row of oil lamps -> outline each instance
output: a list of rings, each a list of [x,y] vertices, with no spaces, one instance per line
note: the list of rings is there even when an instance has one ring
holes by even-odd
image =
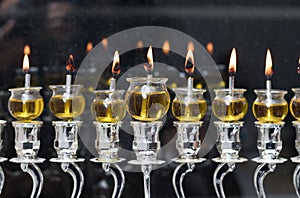
[[[125,159],[118,157],[119,139],[119,129],[127,111],[135,121],[130,122],[134,132],[134,138],[132,146],[137,158],[128,163],[140,165],[144,176],[144,187],[145,197],[150,198],[150,175],[153,165],[165,162],[157,159],[157,151],[161,148],[158,133],[163,124],[160,120],[167,112],[171,103],[170,98],[166,85],[167,78],[156,78],[152,76],[154,66],[151,46],[147,54],[148,62],[144,66],[147,73],[147,77],[135,77],[126,79],[130,84],[123,100],[124,91],[116,89],[116,76],[121,72],[118,52],[115,52],[109,90],[94,90],[95,96],[91,109],[96,119],[94,123],[97,135],[95,145],[99,155],[90,161],[101,163],[105,171],[110,172],[115,180],[115,186],[112,197],[120,197],[125,184],[125,180],[123,172],[117,164]],[[177,136],[176,147],[180,156],[173,160],[179,164],[173,173],[173,185],[177,197],[185,197],[182,185],[184,176],[195,168],[195,163],[200,163],[206,159],[198,157],[198,153],[201,147],[201,141],[199,137],[199,130],[202,124],[201,120],[206,113],[207,105],[203,95],[206,90],[193,88],[194,60],[192,51],[188,50],[184,68],[188,77],[186,87],[174,89],[176,96],[171,105],[172,113],[178,119],[174,123],[177,129]],[[44,105],[43,99],[40,94],[41,87],[30,87],[29,63],[28,57],[24,56],[25,87],[10,89],[9,110],[12,116],[18,120],[12,123],[15,129],[15,146],[17,153],[17,157],[9,160],[15,163],[20,163],[23,171],[31,175],[33,179],[33,189],[31,197],[39,197],[43,184],[43,176],[36,163],[40,163],[45,160],[36,156],[40,146],[39,133],[42,122],[34,121],[42,113]],[[84,183],[84,176],[76,163],[84,160],[76,156],[78,145],[77,135],[82,122],[74,119],[81,115],[85,108],[85,99],[81,93],[82,85],[72,85],[71,72],[74,68],[72,57],[71,55],[66,66],[68,72],[65,85],[50,85],[53,94],[49,102],[50,110],[55,116],[64,121],[53,121],[56,133],[54,144],[58,157],[49,161],[61,163],[61,168],[72,176],[74,183],[72,197],[79,197]],[[235,49],[233,49],[229,66],[229,89],[215,89],[216,96],[213,101],[212,107],[214,115],[221,121],[215,122],[219,135],[216,145],[221,156],[212,160],[220,164],[214,173],[214,186],[218,197],[226,197],[221,182],[227,173],[233,171],[235,164],[247,160],[238,156],[241,148],[239,131],[243,124],[240,120],[245,116],[248,106],[247,100],[244,96],[245,89],[234,88],[234,76],[236,69],[236,59]],[[285,125],[282,121],[288,113],[288,104],[284,97],[287,91],[271,89],[272,62],[270,52],[268,50],[266,61],[266,90],[255,90],[257,97],[253,104],[252,108],[254,115],[258,120],[255,124],[258,129],[258,149],[261,156],[252,160],[260,164],[255,173],[254,182],[259,198],[265,196],[262,182],[265,176],[274,169],[277,163],[282,163],[286,160],[278,156],[282,146],[280,138],[280,129]],[[300,120],[300,89],[293,89],[295,95],[290,104],[290,109],[294,117]],[[295,169],[295,186],[298,197],[300,168]],[[294,124],[299,132],[296,142],[300,141],[300,122],[295,120]],[[0,186],[2,190],[4,182],[4,172],[0,170]],[[294,162],[300,163],[300,158],[293,158]],[[111,169],[112,164],[117,170]],[[5,120],[0,125],[5,126]],[[0,160],[5,161],[5,157]]]

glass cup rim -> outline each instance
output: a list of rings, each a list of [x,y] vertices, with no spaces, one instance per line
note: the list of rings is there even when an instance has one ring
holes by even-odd
[[[13,88],[7,89],[12,92],[29,91],[39,91],[44,88],[40,86],[36,87],[23,87]]]
[[[271,94],[287,94],[287,90],[275,89],[271,89]],[[254,89],[254,92],[257,94],[266,94],[267,92],[267,90],[265,89]]]
[[[65,89],[66,87],[77,88],[83,88],[83,85],[79,84],[73,84],[71,85],[49,85],[49,88],[52,89],[61,88]]]
[[[219,89],[214,89],[215,94],[216,93],[219,92],[231,92],[229,91],[236,93],[243,93],[247,91],[247,89],[241,88],[236,88],[232,89],[226,88],[221,88]]]
[[[125,93],[125,90],[120,89],[118,90],[119,89],[114,90],[110,90],[109,89],[105,90],[94,90],[93,92],[95,95],[100,94],[115,94],[113,93],[117,94],[121,94]]]
[[[164,83],[168,81],[168,78],[163,77],[159,78],[161,77],[154,77],[150,78],[144,77],[129,77],[131,78],[126,78],[126,81],[131,82],[141,82],[145,83],[151,81],[149,82],[156,83]]]
[[[300,92],[300,87],[294,87],[296,88],[291,88],[291,90],[295,93]]]
[[[176,93],[183,93],[183,94],[188,92],[187,87],[179,87],[177,88],[172,88],[171,90],[175,92]],[[206,91],[206,89],[201,89],[193,88],[192,91],[193,95],[194,94],[200,93],[198,94],[202,93],[205,93]]]

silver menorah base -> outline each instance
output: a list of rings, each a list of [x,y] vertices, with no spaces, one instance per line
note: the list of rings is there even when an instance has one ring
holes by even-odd
[[[76,154],[78,147],[78,132],[80,129],[82,122],[80,121],[53,121],[53,125],[55,129],[55,134],[54,147],[57,151],[58,157],[50,159],[50,162],[61,163],[61,169],[65,172],[71,175],[73,182],[73,189],[71,197],[74,198],[79,198],[81,194],[83,188],[84,182],[84,178],[81,168],[75,163],[79,162],[83,162],[85,160],[82,158],[77,158]]]
[[[281,132],[281,128],[284,126],[284,122],[274,123],[265,123],[255,122],[255,126],[257,127],[258,131],[257,147],[259,151],[260,156],[251,160],[259,164],[254,174],[254,184],[258,197],[266,198],[266,196],[263,185],[264,178],[270,173],[275,171],[276,165],[283,163],[287,160],[278,156],[282,148],[282,142],[280,136]]]

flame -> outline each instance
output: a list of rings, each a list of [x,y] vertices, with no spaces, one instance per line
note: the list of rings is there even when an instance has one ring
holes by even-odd
[[[141,48],[143,48],[143,43],[140,39],[137,43],[136,47],[140,49]]]
[[[272,68],[272,59],[270,49],[269,50],[268,48],[266,57],[265,70],[265,75],[268,76],[272,76],[273,73]]]
[[[74,59],[72,54],[70,54],[68,60],[66,64],[66,70],[70,72],[74,71],[75,69],[74,63]]]
[[[207,44],[206,48],[209,54],[212,55],[213,53],[214,47],[212,42],[211,42],[207,43]]]
[[[237,49],[233,48],[231,54],[229,64],[228,72],[231,73],[235,73],[236,71],[237,59],[236,50]]]
[[[193,42],[189,41],[191,42],[188,42],[187,49],[192,51],[193,53],[194,51],[194,46]]]
[[[23,70],[24,72],[28,72],[29,70],[29,58],[27,54],[25,54],[23,60]]]
[[[167,55],[168,54],[170,53],[170,43],[167,39],[166,41],[164,41],[162,48],[163,53]]]
[[[190,74],[194,73],[194,58],[193,53],[191,49],[189,49],[186,56],[185,63],[185,69],[186,73]]]
[[[146,71],[152,71],[154,66],[153,63],[153,57],[152,46],[150,46],[147,53],[148,64],[145,64],[144,67]]]
[[[298,64],[300,65],[300,58],[299,56]]]
[[[92,42],[88,42],[86,46],[86,53],[89,53],[93,48],[93,46]]]
[[[29,45],[25,45],[24,48],[24,54],[26,55],[30,55],[31,52],[30,47]]]
[[[101,42],[103,47],[106,49],[108,48],[108,42],[107,38],[103,38],[102,42]]]
[[[112,69],[112,74],[117,75],[119,74],[121,70],[120,67],[120,63],[119,54],[117,50],[116,50],[114,55]]]

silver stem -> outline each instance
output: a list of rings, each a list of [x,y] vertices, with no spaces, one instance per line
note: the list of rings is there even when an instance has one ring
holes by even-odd
[[[293,176],[293,181],[294,187],[298,198],[299,196],[300,198],[300,165],[297,165],[297,166],[294,171]]]
[[[254,175],[254,184],[256,191],[258,197],[260,198],[264,198],[266,197],[264,189],[263,184],[264,179],[269,173],[274,171],[276,167],[276,164],[274,163],[262,163],[264,164],[260,164],[257,168]]]
[[[77,164],[72,162],[71,163],[67,162],[63,162],[62,164],[61,162],[61,167],[63,171],[71,175],[74,183],[73,185],[74,185],[72,193],[71,198],[79,198],[81,194],[84,182],[84,178],[83,174],[81,170]]]
[[[4,172],[1,166],[0,167],[0,194],[1,194],[4,184],[5,181],[5,177]]]
[[[103,163],[102,166],[105,171],[106,172],[110,173],[114,179],[114,188],[112,196],[112,198],[120,198],[122,194],[124,188],[125,182],[125,178],[124,174],[122,170],[119,166],[120,165],[114,164],[114,165],[118,171],[119,172],[114,171],[111,167],[111,164],[109,163]]]
[[[174,191],[175,189],[175,193],[177,197],[178,198],[185,198],[185,196],[183,188],[183,180],[186,174],[187,174],[193,171],[195,167],[195,164],[193,163],[181,163],[183,164],[179,164],[174,171],[172,180]],[[187,165],[185,168],[184,165]]]
[[[141,164],[141,169],[143,173],[144,183],[144,192],[145,198],[150,198],[151,185],[151,181],[150,174],[152,169],[152,165],[150,164],[143,164],[142,166]]]
[[[235,163],[222,163],[220,164],[219,164],[214,173],[213,178],[213,182],[215,190],[216,193],[218,198],[224,198],[226,197],[224,192],[223,185],[223,180],[226,175],[230,172],[234,172],[233,171],[235,168]]]
[[[42,173],[40,169],[36,164],[32,163],[21,163],[20,165],[23,172],[24,172],[28,173],[31,177],[33,181],[33,185],[32,192],[30,197],[33,198],[38,198],[42,190],[43,184],[43,177]]]

